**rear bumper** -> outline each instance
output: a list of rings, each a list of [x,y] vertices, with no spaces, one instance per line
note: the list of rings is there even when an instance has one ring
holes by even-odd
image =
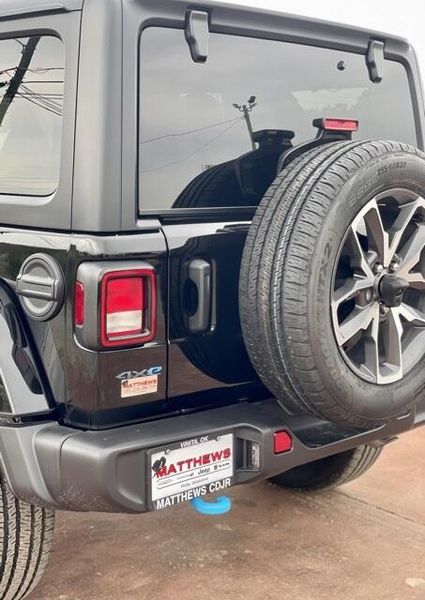
[[[138,513],[150,510],[150,483],[151,471],[148,461],[148,452],[152,448],[195,437],[232,432],[236,438],[236,470],[234,483],[239,484],[270,477],[299,465],[350,449],[363,443],[382,442],[425,422],[425,410],[413,412],[382,427],[368,432],[345,431],[329,423],[306,416],[288,416],[273,399],[252,404],[244,403],[199,413],[194,413],[106,431],[79,431],[51,423],[23,426],[0,426],[0,451],[4,468],[10,484],[16,496],[31,503],[67,510]],[[276,456],[273,451],[274,432],[287,429],[293,439],[293,449],[287,453]],[[259,465],[253,466],[251,460],[252,443],[259,444]]]

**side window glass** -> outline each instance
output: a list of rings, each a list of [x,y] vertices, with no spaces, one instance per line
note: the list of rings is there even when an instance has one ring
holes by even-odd
[[[0,194],[39,196],[49,195],[56,190],[59,177],[61,146],[63,98],[64,92],[64,45],[58,38],[51,36],[31,36],[33,37],[6,39],[0,40]]]

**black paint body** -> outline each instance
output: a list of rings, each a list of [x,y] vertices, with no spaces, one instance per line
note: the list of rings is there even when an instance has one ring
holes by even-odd
[[[7,382],[0,380],[0,410],[2,417],[28,420],[51,417],[74,429],[106,429],[174,414],[266,398],[268,394],[251,367],[244,345],[239,322],[238,285],[241,256],[250,221],[264,192],[273,179],[280,155],[291,147],[292,131],[283,133],[277,146],[272,141],[263,148],[212,166],[199,175],[170,204],[173,208],[143,210],[143,201],[139,204],[138,160],[139,156],[139,40],[143,30],[151,26],[173,28],[183,35],[188,4],[181,0],[66,0],[9,12],[7,20],[0,17],[0,38],[43,32],[63,39],[66,53],[63,117],[63,150],[59,187],[50,198],[36,199],[0,198],[0,332],[12,331],[5,315],[9,307],[25,342],[18,352],[15,343],[1,345],[0,354],[11,371],[3,367],[1,378],[15,377],[17,368],[27,389],[27,400],[12,406],[5,389]],[[144,346],[115,350],[94,351],[81,347],[75,337],[73,321],[73,294],[78,266],[85,261],[112,261],[147,262],[155,268],[157,280],[157,332],[154,340]],[[210,32],[301,44],[365,56],[373,32],[218,4],[200,3],[197,8],[208,12]],[[38,322],[25,315],[16,294],[16,278],[25,259],[39,251],[54,258],[65,276],[65,300],[58,314],[47,322]],[[421,88],[413,50],[404,40],[384,35],[386,59],[400,63],[406,69],[417,145],[422,148],[424,124]],[[205,261],[211,268],[211,286],[206,331],[191,331],[188,320],[198,308],[188,275],[192,260]],[[162,366],[157,393],[122,399],[119,373],[146,369]]]

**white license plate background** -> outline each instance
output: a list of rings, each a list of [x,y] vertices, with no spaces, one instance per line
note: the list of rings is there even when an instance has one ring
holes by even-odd
[[[211,484],[225,480],[227,488],[228,480],[232,478],[234,473],[234,434],[225,434],[217,438],[209,436],[195,438],[195,443],[191,440],[186,441],[166,447],[152,453],[150,462],[152,482],[151,487],[151,497],[155,508],[163,508],[164,504],[155,505],[155,501],[166,498],[173,497],[173,505],[193,498],[192,490],[202,488],[202,492],[199,496],[214,490],[210,489]],[[162,465],[158,472],[154,472],[153,467],[156,463]]]

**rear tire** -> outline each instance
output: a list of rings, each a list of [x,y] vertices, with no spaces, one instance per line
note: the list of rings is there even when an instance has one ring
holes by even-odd
[[[53,540],[54,522],[54,512],[46,509],[29,505],[17,499],[13,494],[3,475],[0,475],[0,586],[0,600],[21,600],[28,596],[36,587],[46,567]]]
[[[372,467],[380,456],[382,450],[382,446],[377,447],[370,445],[362,445],[348,451],[320,459],[292,469],[286,472],[271,478],[271,482],[282,487],[303,491],[310,491],[331,489],[357,479]]]

